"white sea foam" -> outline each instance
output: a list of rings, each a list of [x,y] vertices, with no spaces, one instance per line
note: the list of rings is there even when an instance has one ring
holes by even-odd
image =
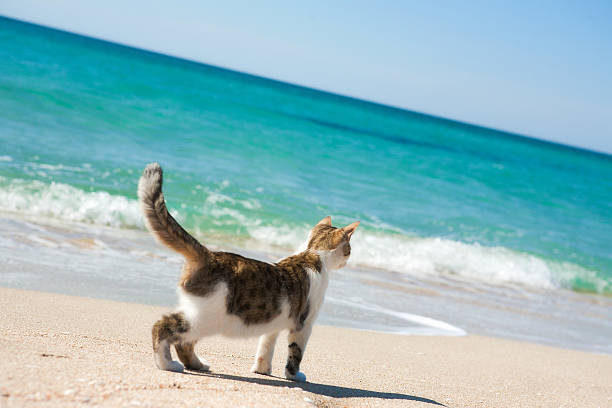
[[[76,172],[91,171],[91,168],[85,166],[81,167],[64,165],[65,164],[53,164],[55,165],[43,163],[29,162],[31,163],[27,163],[27,166],[40,169],[51,171],[67,171]]]
[[[592,282],[600,293],[608,290],[608,283],[597,277],[596,273],[571,263],[550,261],[531,255],[500,247],[489,247],[438,238],[426,238],[410,237],[397,233],[373,232],[362,228],[352,239],[352,253],[349,266],[384,269],[408,274],[417,277],[440,276],[454,276],[488,282],[507,283],[517,283],[540,288],[570,287],[575,277]],[[137,200],[102,192],[87,192],[65,184],[13,179],[0,178],[0,210],[119,228],[145,228]],[[233,198],[220,194],[210,195],[202,210],[212,223],[221,227],[238,225],[245,228],[257,247],[252,249],[269,249],[276,253],[281,248],[288,251],[296,250],[306,239],[309,229],[305,226],[297,227],[286,225],[270,226],[238,209],[226,207],[227,203],[237,203],[248,212],[249,205],[256,206],[260,204],[254,201],[244,206]],[[179,221],[183,218],[175,210],[170,211]],[[206,239],[206,230],[201,234]]]
[[[601,294],[609,284],[596,276],[596,273],[571,263],[546,260],[536,256],[511,250],[503,247],[487,247],[476,243],[471,244],[440,238],[411,237],[399,234],[379,233],[363,230],[352,238],[352,253],[349,266],[368,268],[375,268],[405,273],[414,277],[452,276],[494,283],[516,283],[538,288],[551,289],[564,287],[571,288],[572,281],[577,277],[591,281]],[[288,247],[296,250],[305,240],[308,232],[307,228],[294,228],[287,226],[275,227],[256,225],[248,228],[250,235],[257,240],[268,245]]]
[[[360,309],[381,314],[386,315],[403,320],[409,323],[416,324],[418,327],[396,327],[391,333],[410,335],[427,335],[436,336],[440,335],[453,336],[463,336],[467,334],[464,330],[460,328],[443,321],[420,315],[397,311],[386,308],[370,303],[356,302],[345,299],[335,298],[328,296],[327,301],[337,304],[343,305],[355,309]]]
[[[306,240],[307,234],[307,230],[300,228],[293,228],[285,225],[278,227],[271,226],[251,225],[248,229],[249,234],[256,240],[269,245],[284,247],[295,249],[300,245],[298,243]]]
[[[470,244],[439,238],[412,238],[399,235],[374,234],[366,232],[356,236],[352,243],[353,248],[351,261],[355,264],[368,267],[374,267],[408,273],[416,276],[439,275],[454,275],[474,279],[504,283],[510,282],[519,283],[542,288],[551,288],[559,286],[550,264],[535,256],[516,252],[502,247],[487,247],[476,244]]]
[[[471,244],[440,238],[410,237],[397,232],[374,232],[363,229],[352,240],[352,253],[349,265],[367,268],[376,268],[405,273],[415,277],[453,276],[493,283],[516,283],[538,288],[551,289],[563,287],[570,288],[573,280],[577,277],[591,281],[600,293],[605,291],[608,284],[596,276],[596,272],[587,270],[575,264],[545,260],[536,256],[511,250],[503,247],[487,247],[475,243]],[[267,246],[295,250],[302,246],[308,234],[308,228],[285,225],[270,226],[234,208],[218,207],[214,204],[228,201],[223,195],[214,197],[206,211],[216,219],[214,223],[218,225],[240,225],[245,227],[260,249]]]
[[[28,215],[48,217],[71,221],[102,225],[120,228],[144,228],[141,212],[137,201],[104,192],[87,192],[65,184],[55,182],[48,184],[38,181],[29,181],[14,179],[7,183],[5,179],[0,179],[0,210],[17,212]]]
[[[205,201],[205,203],[207,203],[211,205],[215,205],[219,203],[223,203],[226,202],[231,203],[235,203],[234,199],[228,196],[221,193],[210,191],[208,191],[208,195]]]

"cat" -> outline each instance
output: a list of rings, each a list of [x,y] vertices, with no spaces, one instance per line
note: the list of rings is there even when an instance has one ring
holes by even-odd
[[[186,232],[168,212],[162,190],[163,173],[158,163],[147,164],[139,181],[138,194],[147,227],[158,241],[184,256],[185,260],[178,287],[179,305],[175,312],[163,316],[151,329],[155,363],[162,370],[181,372],[185,369],[208,371],[209,364],[200,360],[194,352],[196,342],[202,337],[217,334],[233,337],[245,337],[260,336],[256,356],[251,372],[270,375],[275,343],[280,331],[288,330],[288,356],[285,368],[285,378],[296,381],[305,381],[306,377],[299,369],[307,343],[327,289],[330,271],[345,266],[351,251],[350,240],[360,221],[341,228],[332,227],[330,215],[324,218],[311,229],[304,251],[281,260],[274,264],[251,259],[232,253],[211,251]],[[172,360],[170,346],[174,347],[181,363]]]

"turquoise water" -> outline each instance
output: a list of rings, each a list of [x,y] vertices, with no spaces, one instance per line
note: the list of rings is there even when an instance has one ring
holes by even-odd
[[[459,276],[469,280],[612,294],[612,157],[356,100],[137,50],[0,18],[0,211],[127,229],[143,229],[136,198],[136,184],[146,162],[157,161],[165,168],[167,203],[179,219],[203,241],[232,242],[239,247],[282,252],[295,249],[304,239],[309,226],[328,214],[339,224],[362,220],[350,263],[355,266],[392,271],[413,276]]]

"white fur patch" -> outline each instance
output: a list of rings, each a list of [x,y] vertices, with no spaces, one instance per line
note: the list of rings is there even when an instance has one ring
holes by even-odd
[[[169,345],[167,340],[163,340],[165,341],[160,342],[158,350],[154,355],[155,360],[156,364],[160,369],[168,371],[179,372],[183,372],[184,368],[182,364],[176,361],[172,360],[168,360],[166,356],[166,352],[168,349]]]
[[[178,309],[184,313],[191,326],[191,330],[187,334],[186,341],[194,341],[206,336],[220,334],[229,337],[252,337],[291,328],[295,321],[289,317],[290,306],[285,298],[281,304],[281,313],[269,322],[247,325],[236,315],[228,314],[226,305],[228,293],[227,283],[222,282],[217,285],[212,293],[204,297],[193,295],[178,287],[180,305]]]
[[[308,298],[310,310],[307,320],[310,324],[314,324],[314,321],[317,317],[324,300],[325,294],[329,281],[329,274],[327,269],[323,263],[320,273],[310,268],[307,269],[310,282],[310,288]]]
[[[278,336],[278,332],[273,333],[262,335],[259,340],[255,361],[250,371],[262,374],[270,374],[271,370],[271,364],[275,347],[276,340]]]

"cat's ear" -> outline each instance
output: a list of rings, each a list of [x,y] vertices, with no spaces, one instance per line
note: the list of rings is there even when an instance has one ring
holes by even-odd
[[[332,226],[331,216],[327,216],[318,222],[317,225],[321,225]]]
[[[353,223],[342,228],[343,231],[345,232],[349,239],[350,239],[352,235],[358,226],[360,222],[361,221],[357,221]]]

